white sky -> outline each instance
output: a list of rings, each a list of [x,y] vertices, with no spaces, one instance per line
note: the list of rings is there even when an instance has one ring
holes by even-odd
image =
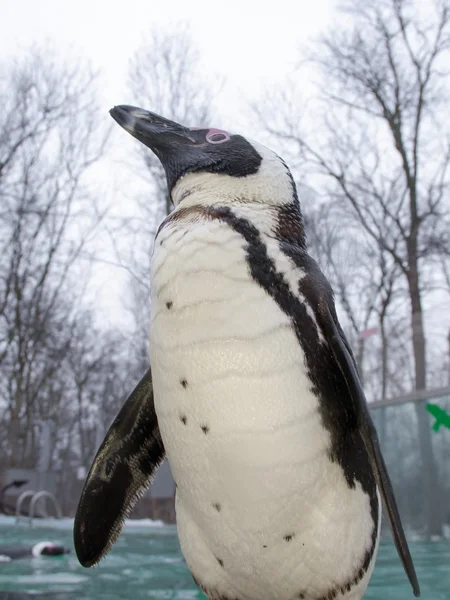
[[[147,32],[155,26],[168,30],[180,22],[189,23],[193,39],[201,55],[202,77],[206,83],[219,76],[224,77],[227,83],[210,112],[225,115],[226,123],[214,123],[210,125],[249,133],[250,126],[244,120],[249,100],[256,97],[268,86],[282,81],[298,62],[300,47],[326,28],[334,10],[335,0],[279,0],[275,2],[232,0],[221,2],[198,0],[129,0],[118,2],[113,0],[0,0],[0,60],[18,56],[32,43],[49,43],[64,55],[87,58],[101,74],[101,103],[105,113],[105,122],[109,125],[110,118],[107,111],[115,104],[135,104],[126,89],[127,66],[129,60]],[[117,326],[124,318],[120,300],[126,275],[122,270],[105,267],[96,269],[93,293],[104,309],[107,326]],[[106,161],[94,174],[105,181],[108,192],[117,191],[116,204],[124,204],[125,182],[130,175],[127,166],[119,163],[130,151],[134,140],[126,138],[124,132],[117,128],[110,141],[119,148],[114,153],[119,162]],[[99,252],[108,252],[107,248],[100,242]]]
[[[217,73],[225,75],[231,86],[245,96],[253,94],[266,83],[281,79],[293,66],[298,55],[297,48],[326,27],[333,12],[334,0],[289,0],[265,1],[228,0],[224,2],[197,0],[128,0],[119,2],[102,0],[0,0],[0,56],[14,55],[31,42],[48,40],[63,48],[72,47],[75,52],[90,58],[105,75],[104,95],[105,109],[122,102],[128,60],[147,31],[156,25],[166,29],[181,21],[189,23],[195,41],[202,55],[206,78]]]
[[[337,0],[290,0],[263,1],[229,0],[225,2],[197,0],[125,0],[0,0],[0,59],[17,56],[32,42],[48,42],[65,53],[90,59],[102,75],[102,106],[105,111],[105,122],[110,119],[107,112],[114,104],[134,103],[125,88],[128,61],[148,31],[156,25],[168,30],[179,22],[189,22],[193,38],[202,56],[203,79],[207,82],[218,75],[226,78],[227,86],[216,100],[211,112],[226,115],[226,122],[211,125],[249,133],[251,125],[243,125],[249,100],[256,97],[269,85],[280,83],[291,72],[299,57],[299,48],[328,28],[336,14]],[[100,302],[108,311],[107,324],[111,326],[117,325],[123,317],[118,309],[125,275],[118,270],[105,268],[96,273],[96,293]],[[103,164],[100,177],[108,179],[108,189],[121,188],[119,176],[130,177],[126,165]],[[125,158],[131,147],[125,141],[125,133],[118,129],[113,132],[112,143],[119,145],[119,153]],[[426,311],[442,314],[446,309],[433,303]],[[432,327],[441,330],[446,328],[441,319],[432,319]],[[442,302],[447,309],[447,299]]]

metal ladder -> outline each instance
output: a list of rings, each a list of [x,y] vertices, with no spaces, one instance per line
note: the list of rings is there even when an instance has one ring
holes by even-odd
[[[56,518],[62,518],[62,512],[59,504],[53,494],[47,491],[42,491],[36,492],[33,490],[29,490],[23,492],[18,498],[16,504],[16,525],[21,521],[21,509],[24,499],[31,497],[28,517],[26,517],[31,528],[35,512],[36,504],[41,498],[48,498],[53,505],[56,514]],[[45,518],[50,517],[44,507],[43,512]]]

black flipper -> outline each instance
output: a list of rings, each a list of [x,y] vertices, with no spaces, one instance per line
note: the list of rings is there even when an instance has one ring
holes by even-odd
[[[90,567],[97,563],[109,550],[120,534],[124,520],[138,499],[150,484],[159,466],[164,459],[165,453],[155,412],[151,371],[149,369],[127,400],[110,428],[94,460],[84,485],[74,521],[74,541],[76,553],[81,564],[86,567]]]
[[[338,322],[334,307],[330,307],[325,299],[321,299],[318,304],[318,309],[320,325],[336,361],[345,379],[357,418],[359,429],[370,460],[375,478],[382,497],[383,503],[388,516],[397,550],[416,597],[420,597],[420,588],[412,559],[405,536],[391,483],[381,451],[377,433],[373,423],[361,385],[357,371],[356,364],[345,336]]]

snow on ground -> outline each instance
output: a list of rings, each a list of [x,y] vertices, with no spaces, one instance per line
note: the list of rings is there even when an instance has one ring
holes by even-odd
[[[42,519],[34,518],[32,524],[33,528],[41,527],[59,529],[73,529],[74,518],[69,518],[53,519],[55,518]],[[160,528],[165,525],[163,521],[159,520],[151,520],[153,519],[129,519],[125,520],[125,530],[130,531],[147,528]],[[10,516],[0,515],[0,526],[7,526],[11,527],[16,525],[16,517]],[[28,525],[29,521],[27,517],[21,517],[20,522],[20,526]]]

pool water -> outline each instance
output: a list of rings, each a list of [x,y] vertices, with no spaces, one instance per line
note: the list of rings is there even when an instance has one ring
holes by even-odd
[[[13,544],[33,544],[43,540],[58,542],[72,548],[72,553],[59,557],[44,557],[16,560],[0,564],[0,600],[24,600],[30,598],[60,600],[73,598],[87,600],[138,600],[148,598],[170,600],[189,600],[204,598],[195,585],[181,555],[175,526],[131,528],[126,529],[106,559],[95,569],[85,569],[79,565],[73,550],[71,524],[57,528],[47,525],[33,528],[0,523],[0,545]],[[412,541],[411,548],[421,586],[423,600],[450,600],[450,541],[428,543]],[[364,600],[410,600],[414,598],[393,545],[387,542],[381,544],[376,568]]]

